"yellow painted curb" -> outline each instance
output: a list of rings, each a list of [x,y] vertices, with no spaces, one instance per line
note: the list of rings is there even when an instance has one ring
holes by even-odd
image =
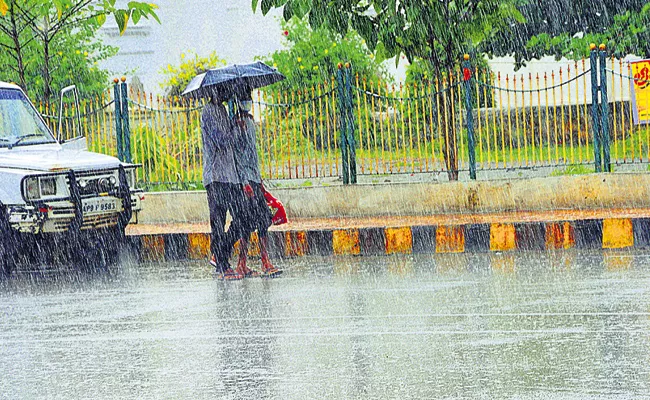
[[[307,236],[305,231],[294,231],[290,232],[285,232],[285,256],[303,256],[307,254]]]
[[[259,257],[261,253],[260,248],[259,237],[257,232],[253,232],[249,240],[248,255],[248,256],[255,257]]]
[[[356,255],[360,254],[359,229],[345,229],[343,230],[333,230],[333,253],[336,255]]]
[[[386,254],[393,254],[397,253],[406,254],[411,254],[413,249],[413,245],[412,232],[410,227],[401,227],[397,228],[385,228],[386,248]]]
[[[631,219],[603,219],[603,248],[608,249],[612,249],[632,247],[634,245],[633,226]]]
[[[205,233],[189,233],[188,236],[188,241],[189,245],[188,254],[189,258],[194,260],[203,259],[208,259],[210,252],[210,235]]]
[[[462,253],[465,249],[464,226],[439,226],[436,230],[436,253]]]
[[[508,251],[516,249],[516,234],[514,225],[512,224],[494,223],[490,225],[490,251]]]
[[[158,235],[146,235],[141,237],[141,246],[142,244],[141,256],[143,261],[156,262],[161,262],[165,260],[165,247],[164,236]]]
[[[548,223],[545,227],[545,247],[547,250],[568,249],[575,246],[575,235],[573,226],[568,222],[559,223]]]

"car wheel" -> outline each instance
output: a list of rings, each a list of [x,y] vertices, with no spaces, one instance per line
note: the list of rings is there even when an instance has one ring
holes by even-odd
[[[8,221],[4,207],[0,207],[0,273],[7,275],[10,275],[15,267],[16,259],[16,236]]]

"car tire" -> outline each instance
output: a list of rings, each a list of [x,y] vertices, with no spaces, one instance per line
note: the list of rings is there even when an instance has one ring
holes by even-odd
[[[10,275],[15,268],[16,260],[16,249],[17,251],[16,240],[17,236],[11,227],[7,218],[6,209],[2,206],[0,206],[0,273],[6,275]]]

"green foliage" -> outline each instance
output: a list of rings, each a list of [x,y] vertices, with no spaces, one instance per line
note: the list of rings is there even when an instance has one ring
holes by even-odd
[[[103,45],[96,38],[98,29],[104,24],[108,16],[113,16],[121,34],[125,30],[129,22],[137,23],[141,18],[152,18],[158,20],[155,4],[137,1],[129,1],[125,8],[116,7],[116,0],[89,1],[85,0],[56,0],[52,1],[32,0],[4,0],[0,5],[0,45],[4,51],[0,58],[4,65],[3,74],[46,102],[53,100],[55,89],[70,83],[77,83],[88,92],[94,92],[106,82],[107,74],[97,68],[95,62],[106,58],[115,53],[115,49]]]
[[[628,0],[624,1],[606,0],[591,0],[587,2],[580,0],[538,0],[536,1],[522,1],[518,8],[526,20],[525,24],[517,24],[507,31],[499,33],[480,47],[482,51],[496,56],[513,55],[518,67],[528,60],[546,55],[562,56],[577,59],[587,55],[589,43],[609,42],[607,47],[614,48],[617,54],[629,54],[646,55],[650,54],[646,30],[648,25],[647,18],[642,14],[647,14],[648,0]]]
[[[226,65],[226,61],[222,59],[214,52],[206,57],[202,57],[193,52],[181,53],[180,57],[181,61],[179,65],[175,66],[170,64],[165,68],[159,70],[165,77],[164,81],[159,86],[164,89],[169,96],[179,96],[193,78],[197,75],[205,72],[210,69],[221,67]]]
[[[557,58],[565,57],[571,59],[578,60],[589,56],[589,44],[606,44],[609,53],[621,58],[631,54],[645,57],[650,56],[650,3],[648,3],[639,11],[628,11],[614,16],[611,25],[601,31],[574,36],[570,33],[564,33],[554,36],[550,34],[544,33],[531,37],[526,46],[527,51],[534,55],[553,55]]]
[[[293,18],[282,23],[282,33],[285,37],[287,49],[274,52],[268,57],[261,59],[266,63],[276,68],[288,78],[276,85],[280,90],[304,90],[329,81],[336,73],[338,64],[351,63],[354,72],[369,79],[377,78],[385,79],[387,75],[386,68],[379,63],[365,44],[364,40],[354,31],[349,32],[343,36],[323,28],[312,30],[305,19]]]
[[[51,87],[56,89],[75,84],[83,97],[95,96],[105,90],[109,83],[109,72],[98,67],[99,62],[117,53],[117,48],[105,45],[95,40],[97,28],[90,26],[85,29],[61,35],[51,44],[52,62],[58,66],[51,71]],[[23,49],[24,75],[28,96],[34,100],[44,100],[44,81],[42,67],[42,59],[43,49],[39,42],[33,41]],[[11,82],[20,82],[21,78],[15,68],[0,68],[0,80]],[[0,64],[8,66],[15,65],[15,61],[8,52],[0,52]],[[6,37],[0,35],[0,46],[6,42]]]
[[[424,2],[420,0],[382,0],[370,2],[363,0],[338,0],[313,2],[301,0],[263,0],[261,4],[262,13],[266,14],[271,8],[282,7],[285,20],[306,15],[312,28],[316,29],[323,27],[343,35],[351,29],[356,30],[366,41],[370,49],[375,51],[379,61],[404,54],[411,60],[418,58],[428,60],[434,68],[445,70],[457,65],[463,53],[492,37],[499,31],[509,28],[511,23],[523,22],[523,17],[516,7],[520,0],[486,0],[478,2],[473,0]],[[252,0],[253,11],[257,9],[258,1]]]

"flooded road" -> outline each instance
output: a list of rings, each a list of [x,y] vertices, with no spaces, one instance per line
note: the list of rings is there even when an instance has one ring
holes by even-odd
[[[445,398],[541,398],[560,399],[648,397],[650,386],[650,253],[537,253],[512,255],[438,255],[349,258],[304,258],[284,261],[285,275],[275,280],[252,279],[239,282],[217,282],[204,262],[124,265],[105,271],[22,271],[0,283],[0,399],[176,399]]]

